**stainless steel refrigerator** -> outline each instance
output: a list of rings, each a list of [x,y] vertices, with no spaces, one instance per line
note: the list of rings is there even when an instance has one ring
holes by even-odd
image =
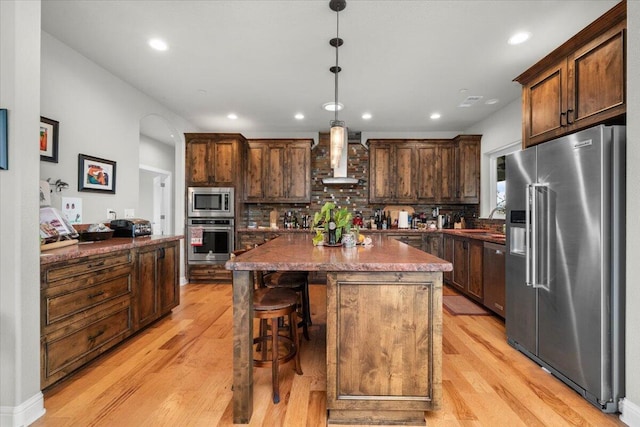
[[[605,412],[618,412],[618,399],[624,397],[624,351],[625,127],[600,125],[506,156],[507,251],[506,262],[506,329],[508,342],[571,387]]]

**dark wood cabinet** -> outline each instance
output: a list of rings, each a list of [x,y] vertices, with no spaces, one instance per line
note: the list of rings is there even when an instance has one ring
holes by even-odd
[[[438,232],[439,233],[427,233],[423,235],[424,242],[423,240],[424,251],[429,253],[440,258],[443,258],[443,238],[442,234]]]
[[[241,134],[190,133],[185,134],[186,147],[185,170],[185,186],[234,186],[239,182],[238,177],[240,170],[242,145],[245,141]]]
[[[523,146],[527,147],[604,122],[622,118],[626,112],[625,42],[626,22],[626,2],[621,2],[608,12],[515,79],[523,85]]]
[[[126,250],[119,250],[46,264],[41,267],[41,387],[45,388],[60,380],[155,320],[168,313],[179,304],[179,239]]]
[[[415,203],[417,199],[417,193],[415,188],[416,164],[416,147],[411,141],[397,140],[387,140],[383,141],[371,141],[370,148],[370,174],[369,203]]]
[[[480,181],[480,135],[462,135],[450,140],[369,140],[370,148],[370,174],[369,203],[456,203],[472,204],[479,203]]]
[[[250,203],[269,202],[284,203],[309,203],[311,199],[311,163],[310,156],[311,140],[252,140],[248,142],[247,155],[247,172],[244,177],[244,201]]]
[[[444,259],[453,263],[453,271],[444,274],[444,278],[445,282],[455,287],[459,291],[482,304],[484,295],[483,288],[483,251],[484,247],[482,241],[459,236],[453,236],[445,234],[443,237],[444,253]]]
[[[492,243],[484,242],[483,267],[484,306],[504,318],[505,316],[505,245],[501,245]]]
[[[466,204],[479,204],[480,194],[480,135],[461,135],[456,138],[457,148],[457,164],[458,170],[456,175],[457,181],[457,185],[456,198],[458,202]]]
[[[150,323],[169,311],[179,303],[178,274],[178,250],[179,241],[141,248],[137,253],[136,285],[134,295],[134,321],[136,328],[140,328]]]

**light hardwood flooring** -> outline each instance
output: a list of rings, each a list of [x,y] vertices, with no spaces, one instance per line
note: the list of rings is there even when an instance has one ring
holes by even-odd
[[[232,425],[232,317],[230,285],[191,284],[181,287],[181,303],[171,314],[77,372],[73,377],[45,391],[46,414],[32,426],[219,426]],[[443,409],[426,413],[426,426],[623,426],[616,415],[603,414],[570,389],[506,344],[504,322],[493,316],[452,316],[445,311],[443,333]],[[325,335],[326,291],[323,285],[310,285],[313,325],[310,329],[311,340],[302,344],[302,376],[295,375],[292,362],[281,367],[281,402],[275,406],[271,400],[270,368],[256,369],[254,377],[254,410],[250,426],[322,426],[326,424]]]

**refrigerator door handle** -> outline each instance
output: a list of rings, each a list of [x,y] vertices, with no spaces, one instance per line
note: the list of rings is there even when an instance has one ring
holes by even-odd
[[[531,278],[532,268],[531,232],[532,190],[532,184],[527,184],[525,188],[525,202],[526,204],[525,215],[525,282],[526,286],[533,286],[532,276]]]
[[[538,243],[538,231],[539,227],[538,206],[538,197],[540,188],[548,188],[549,183],[534,183],[528,185],[528,194],[531,202],[527,204],[528,208],[526,218],[529,237],[531,245],[530,252],[530,259],[527,255],[527,266],[530,270],[527,276],[530,281],[526,282],[528,287],[548,289],[548,285],[544,283],[539,282],[538,272],[539,268],[538,261]],[[527,248],[529,251],[529,244]]]

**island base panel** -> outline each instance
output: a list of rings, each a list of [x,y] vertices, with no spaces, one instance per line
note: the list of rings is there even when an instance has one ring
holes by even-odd
[[[424,424],[424,411],[439,409],[441,403],[442,307],[442,272],[334,272],[327,275],[327,399],[328,419],[330,423]]]

